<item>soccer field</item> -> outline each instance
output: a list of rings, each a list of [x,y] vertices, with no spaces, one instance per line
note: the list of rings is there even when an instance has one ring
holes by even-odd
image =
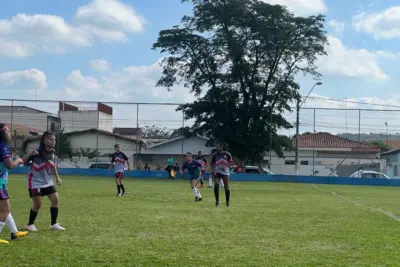
[[[125,179],[125,186],[129,194],[117,198],[113,178],[67,177],[63,176],[64,185],[58,188],[60,196],[60,224],[68,229],[64,232],[50,232],[49,200],[45,199],[36,224],[39,231],[19,240],[0,247],[1,266],[218,266],[398,266],[400,258],[400,219],[399,188],[314,185],[308,184],[234,182],[231,185],[231,208],[226,208],[224,204],[216,208],[212,189],[202,188],[203,202],[194,203],[188,181]],[[26,188],[24,176],[10,176],[9,189],[11,197],[13,215],[20,228],[27,223],[31,203]],[[6,228],[0,236],[8,238],[10,234]],[[221,189],[221,201],[225,195]]]

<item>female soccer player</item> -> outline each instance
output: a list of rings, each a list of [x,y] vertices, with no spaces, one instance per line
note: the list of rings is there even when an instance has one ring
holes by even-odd
[[[212,188],[213,177],[214,173],[212,171],[209,176],[209,183],[208,188]],[[220,184],[223,189],[224,187],[224,185],[223,180],[220,180]],[[218,151],[216,149],[212,149],[211,152],[213,154],[214,154]]]
[[[196,186],[198,177],[199,175],[199,169],[203,166],[198,162],[193,160],[192,158],[192,154],[188,152],[187,154],[186,152],[186,160],[183,164],[181,169],[181,173],[183,173],[187,169],[190,177],[190,180],[192,191],[195,197],[195,201],[201,201],[202,197],[199,190],[198,190]]]
[[[34,150],[22,158],[25,163],[32,161],[31,171],[28,173],[27,184],[30,198],[32,199],[33,204],[30,212],[28,225],[26,227],[27,230],[32,231],[38,231],[34,224],[37,216],[42,204],[42,197],[47,196],[51,203],[50,213],[51,215],[51,224],[50,229],[62,231],[66,229],[56,222],[57,221],[59,210],[58,205],[59,201],[59,197],[52,179],[53,174],[56,178],[57,185],[61,186],[62,182],[58,174],[54,158],[55,158],[55,152],[54,148],[56,143],[56,137],[54,133],[46,131],[42,135],[38,151]]]
[[[124,186],[122,182],[125,168],[125,162],[126,162],[128,166],[128,170],[130,170],[130,164],[128,158],[121,150],[121,145],[117,144],[113,147],[115,147],[115,151],[116,151],[112,156],[110,167],[110,171],[115,163],[114,170],[116,180],[117,190],[117,196],[121,196],[125,195],[125,190]]]
[[[202,154],[202,151],[199,151],[197,157],[196,156],[196,161],[198,161],[202,166],[201,170],[200,171],[200,175],[199,179],[201,184],[200,188],[203,188],[204,186],[204,179],[203,179],[206,169],[206,167],[208,163],[206,157],[205,158]]]
[[[224,151],[222,143],[217,143],[216,148],[217,152],[213,156],[211,162],[211,169],[214,176],[214,182],[215,180],[214,189],[214,193],[216,201],[216,206],[220,206],[219,199],[219,187],[221,178],[225,186],[225,190],[226,206],[229,207],[230,203],[229,204],[230,199],[229,176],[230,175],[229,168],[232,162],[232,158],[230,152]]]
[[[6,224],[10,230],[11,234],[11,240],[15,240],[19,237],[22,237],[28,234],[27,232],[19,232],[10,211],[10,204],[8,192],[6,187],[8,180],[8,170],[12,169],[23,163],[23,160],[20,158],[12,162],[12,156],[10,148],[7,143],[11,138],[11,134],[9,129],[5,124],[0,124],[0,234]],[[0,239],[0,244],[8,244],[9,242],[5,240]]]

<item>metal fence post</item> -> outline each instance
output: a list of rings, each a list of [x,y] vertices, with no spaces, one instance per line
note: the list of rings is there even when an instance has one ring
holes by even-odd
[[[182,135],[181,141],[182,139],[181,144],[181,150],[182,154],[181,161],[180,160],[181,164],[183,162],[184,150],[184,125],[185,117],[183,109],[182,112],[182,122],[181,137]]]
[[[316,127],[316,111],[314,107],[313,112],[313,136],[312,134],[313,138],[313,176],[315,176],[315,143]]]
[[[358,131],[359,137],[358,136],[358,141],[361,142],[361,109],[359,109],[359,121],[358,125],[359,123],[358,127],[359,125],[358,129],[359,127]]]
[[[99,146],[99,129],[100,117],[99,104],[100,104],[98,101],[97,106],[97,123],[96,128],[97,126],[96,131],[96,150],[95,148],[96,154],[96,168],[98,168],[98,162]]]
[[[139,104],[136,105],[137,111],[136,126],[138,130],[139,138],[137,138],[136,139],[136,151],[134,159],[135,162],[134,163],[135,169],[138,169],[138,155],[140,148],[142,137],[141,129],[139,133]],[[138,143],[138,139],[139,139],[139,145]]]

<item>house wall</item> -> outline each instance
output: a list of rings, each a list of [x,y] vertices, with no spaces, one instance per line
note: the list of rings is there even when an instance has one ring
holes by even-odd
[[[389,177],[396,178],[400,178],[400,153],[395,153],[387,155],[382,155],[382,158],[387,160],[386,168],[387,169],[386,173]]]
[[[98,144],[98,151],[102,154],[109,154],[114,153],[114,145],[118,143],[122,146],[122,149],[129,159],[131,166],[133,163],[133,155],[136,150],[136,142],[124,139],[119,137],[115,137],[101,133],[98,134],[98,143],[97,140],[97,136],[96,132],[87,132],[85,133],[73,134],[69,137],[71,145],[73,151],[80,151],[80,148],[86,149],[90,149],[92,151],[96,150]],[[39,146],[39,140],[28,142],[27,147],[28,151],[35,149]],[[99,162],[108,161],[108,156],[104,157],[99,157]]]
[[[207,140],[199,137],[189,137],[191,138],[181,139],[153,147],[148,148],[148,149],[143,151],[141,154],[167,155],[180,155],[185,154],[190,151],[192,154],[197,154],[201,150],[204,155],[210,155],[213,148],[211,147],[206,147]]]
[[[113,130],[113,115],[111,115],[101,112],[99,112],[99,129],[105,131],[112,132]]]
[[[300,171],[300,175],[310,175],[314,171],[318,171],[318,176],[327,176],[331,174],[336,174],[335,170],[339,164],[370,164],[373,162],[381,164],[379,169],[386,172],[386,159],[379,159],[379,154],[373,153],[357,153],[349,151],[342,151],[338,152],[328,151],[321,151],[315,150],[314,153],[315,157],[313,159],[313,150],[299,150]],[[272,172],[276,174],[295,175],[296,172],[294,163],[295,159],[295,151],[290,151],[288,152],[284,152],[284,158],[278,158],[276,154],[273,151],[271,159],[268,155],[264,157],[263,165],[270,166]]]
[[[43,131],[43,132],[47,130],[48,124],[48,119],[47,117],[52,114],[47,113],[39,112],[32,110],[24,109],[19,110],[21,111],[15,110],[11,113],[12,112],[1,112],[0,115],[0,120],[2,123],[6,123],[10,124],[10,123],[22,125],[32,128],[34,128]]]

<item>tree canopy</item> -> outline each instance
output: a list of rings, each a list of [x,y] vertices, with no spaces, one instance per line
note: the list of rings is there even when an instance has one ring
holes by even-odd
[[[282,156],[282,149],[292,144],[287,139],[278,134],[279,129],[293,127],[284,117],[283,112],[291,112],[290,103],[300,98],[299,85],[295,80],[296,74],[310,75],[316,79],[320,77],[315,62],[318,57],[326,54],[325,47],[327,40],[323,25],[325,16],[296,17],[283,6],[267,4],[257,0],[181,0],[193,4],[193,14],[182,18],[180,25],[161,31],[153,48],[167,55],[161,63],[164,72],[156,85],[169,88],[181,83],[198,99],[192,103],[182,105],[177,109],[183,111],[186,119],[196,119],[192,129],[194,133],[202,134],[225,143],[230,152],[239,158],[259,161],[266,151],[273,150]]]

